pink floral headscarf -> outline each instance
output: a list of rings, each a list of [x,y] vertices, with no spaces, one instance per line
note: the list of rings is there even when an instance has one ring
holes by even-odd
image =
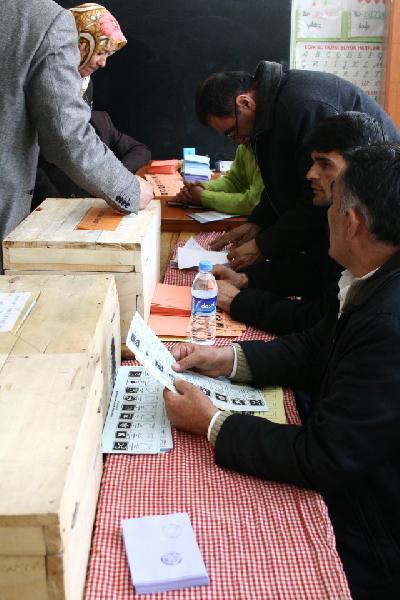
[[[73,14],[75,19],[79,37],[79,46],[81,57],[79,68],[84,68],[88,63],[94,53],[103,52],[108,52],[113,53],[125,46],[127,41],[121,30],[118,22],[106,8],[96,3],[85,3],[70,9]]]

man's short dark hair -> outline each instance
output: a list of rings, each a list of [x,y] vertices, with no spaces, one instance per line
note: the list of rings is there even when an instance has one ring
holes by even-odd
[[[196,108],[197,116],[202,124],[208,125],[208,116],[226,117],[234,115],[235,100],[238,95],[249,91],[255,89],[256,85],[253,77],[250,73],[243,71],[230,71],[228,72],[221,72],[212,74],[203,82],[199,86],[196,93]]]
[[[356,149],[345,154],[347,166],[342,175],[342,195],[341,208],[342,212],[351,207],[358,209],[365,217],[368,228],[377,240],[396,246],[400,246],[400,143],[385,143]]]
[[[341,153],[363,146],[385,142],[389,139],[388,138],[381,122],[368,114],[354,111],[349,111],[331,116],[318,123],[305,138],[305,144],[309,151],[330,152],[335,151]]]

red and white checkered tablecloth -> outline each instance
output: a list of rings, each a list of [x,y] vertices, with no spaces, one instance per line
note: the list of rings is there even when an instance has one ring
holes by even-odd
[[[326,506],[319,494],[298,487],[266,481],[218,468],[214,462],[213,449],[204,437],[185,434],[174,430],[174,450],[162,455],[107,455],[98,506],[85,592],[85,600],[125,600],[137,598],[131,581],[121,535],[121,521],[125,518],[180,512],[188,512],[210,579],[210,585],[201,587],[140,596],[144,598],[172,600],[339,600],[351,598],[342,566],[335,548],[335,539]],[[168,269],[164,282],[186,285],[191,284],[194,274]],[[299,420],[291,392],[285,390],[285,408],[289,422],[298,424]],[[267,335],[249,327],[242,339],[265,339]],[[216,234],[200,234],[197,239],[204,247]],[[226,339],[218,343],[230,343]]]

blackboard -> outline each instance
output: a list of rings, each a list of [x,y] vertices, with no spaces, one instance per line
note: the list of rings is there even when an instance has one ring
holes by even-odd
[[[194,106],[194,95],[198,84],[212,72],[228,70],[245,70],[253,73],[259,60],[270,60],[289,64],[291,0],[109,0],[105,5],[117,19],[128,41],[127,45],[109,59],[106,68],[95,73],[92,78],[94,85],[94,109],[108,110],[116,127],[148,145],[155,159],[181,158],[183,146],[195,147],[198,154],[208,154],[212,161],[233,158],[235,148],[220,135],[197,122]],[[80,3],[60,0],[60,5],[69,8]]]

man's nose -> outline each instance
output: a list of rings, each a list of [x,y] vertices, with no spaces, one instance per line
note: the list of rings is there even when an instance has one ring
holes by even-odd
[[[107,58],[109,57],[105,56],[100,56],[97,62],[98,67],[103,68],[106,66]]]
[[[306,178],[309,180],[318,179],[319,177],[317,170],[313,165],[308,171],[306,175]]]

